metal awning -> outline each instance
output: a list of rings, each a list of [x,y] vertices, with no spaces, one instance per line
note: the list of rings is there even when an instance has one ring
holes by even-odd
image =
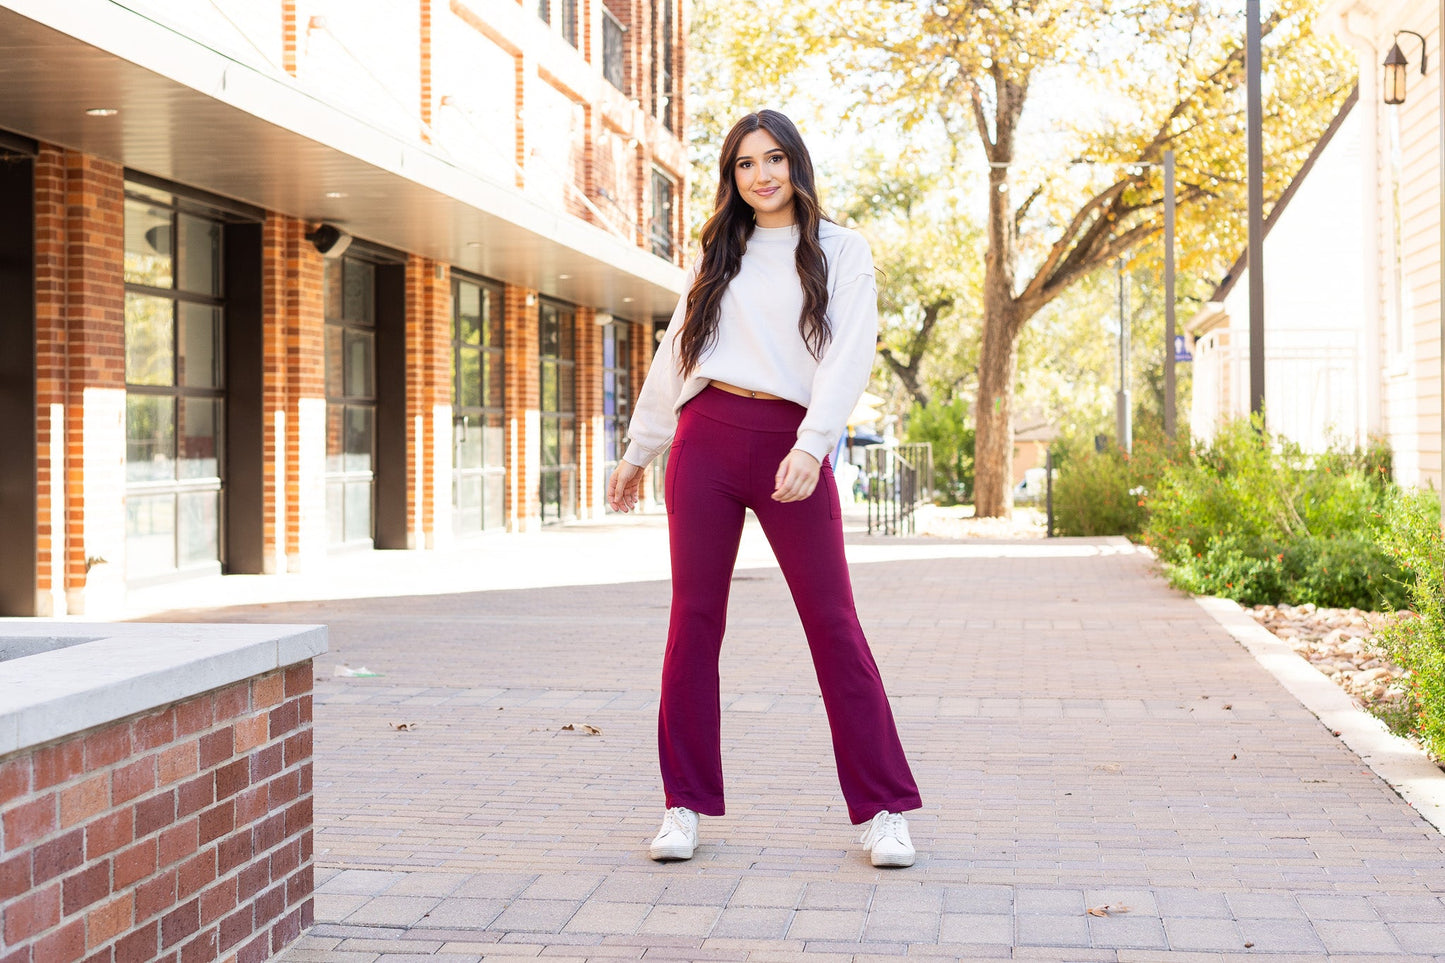
[[[237,59],[108,0],[6,0],[0,4],[0,128],[115,161],[136,170],[305,220],[335,224],[356,236],[625,318],[641,320],[671,313],[683,284],[683,270],[599,227],[540,203],[515,187],[462,168],[441,153],[347,114],[302,89],[289,77]],[[96,107],[118,108],[116,116],[96,117],[85,112]]]

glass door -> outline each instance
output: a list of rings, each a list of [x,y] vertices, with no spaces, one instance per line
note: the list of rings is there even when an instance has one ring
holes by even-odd
[[[326,495],[329,545],[334,546],[370,547],[374,541],[376,381],[375,345],[376,329],[376,265],[363,260],[348,257],[325,262],[325,359],[327,404]]]
[[[505,461],[503,417],[504,396],[502,288],[487,283],[454,276],[452,288],[453,318],[453,415],[454,419],[453,496],[453,520],[458,535],[500,528],[505,524],[504,493],[506,465]]]
[[[610,478],[625,451],[631,412],[630,363],[631,353],[631,324],[615,321],[604,326],[602,342],[603,352],[603,438],[604,478]]]
[[[540,339],[540,382],[541,460],[539,496],[543,523],[576,517],[578,468],[576,428],[575,353],[575,312],[569,307],[553,302],[543,301],[539,307]]]
[[[128,581],[177,574],[219,573],[222,554],[221,529],[224,469],[222,435],[225,398],[223,375],[222,222],[179,208],[177,199],[127,185],[124,228],[126,427],[126,574]]]

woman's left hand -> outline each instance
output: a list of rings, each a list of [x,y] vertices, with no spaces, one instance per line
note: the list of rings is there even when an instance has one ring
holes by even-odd
[[[821,468],[820,462],[808,453],[798,449],[792,449],[780,464],[775,479],[775,490],[772,495],[773,500],[784,502],[800,501],[810,497],[817,485]]]

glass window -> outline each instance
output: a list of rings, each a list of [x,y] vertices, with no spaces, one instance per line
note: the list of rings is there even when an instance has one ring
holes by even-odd
[[[610,12],[604,9],[602,26],[603,38],[603,77],[616,88],[625,92],[624,67],[624,28]]]
[[[373,421],[374,411],[371,407],[347,406],[345,410],[345,445],[344,470],[349,473],[354,472],[365,472],[370,473],[373,469]]]
[[[545,302],[539,312],[541,439],[541,469],[539,482],[543,522],[575,517],[578,452],[576,446],[575,349],[575,312],[561,304]]]
[[[370,398],[375,394],[374,380],[375,374],[374,355],[374,335],[366,331],[345,330],[344,335],[344,393],[347,397]]]
[[[558,0],[561,8],[562,21],[561,27],[564,38],[574,47],[578,46],[577,0]]]
[[[376,386],[375,329],[377,264],[355,257],[327,261],[325,272],[327,434],[326,455],[328,532],[331,544],[368,543],[373,538]]]
[[[127,448],[126,475],[128,482],[144,482],[172,480],[176,478],[176,448],[175,415],[176,399],[172,396],[128,393],[126,400],[126,426]]]
[[[176,215],[176,227],[178,242],[178,290],[214,296],[219,295],[221,286],[221,223],[181,212]]]
[[[128,494],[126,501],[126,573],[151,574],[172,571],[177,568],[176,543],[176,494],[162,494],[141,496]]]
[[[175,344],[174,319],[176,304],[171,299],[126,293],[125,302],[125,362],[127,383],[133,385],[162,386],[175,384],[174,358]]]
[[[657,256],[671,260],[674,252],[673,240],[672,215],[675,187],[671,179],[659,170],[654,169],[652,177],[652,215],[651,226],[652,252]]]
[[[223,352],[225,315],[222,264],[224,225],[219,218],[202,214],[184,200],[127,184],[124,227],[126,424],[126,577],[140,579],[187,571],[220,571],[221,527],[224,499],[224,454],[225,376]]]
[[[454,313],[452,353],[453,400],[453,521],[458,533],[476,532],[504,525],[505,454],[502,425],[504,394],[502,339],[502,300],[499,288],[490,283],[454,275],[452,288]]]
[[[217,399],[189,397],[181,400],[181,419],[178,433],[179,451],[178,477],[185,479],[219,478],[221,441],[221,428],[219,420],[220,403]]]
[[[482,355],[479,351],[460,349],[455,353],[459,369],[456,374],[456,386],[459,396],[456,401],[462,408],[481,408],[484,390],[482,370]]]
[[[216,559],[219,554],[220,495],[217,491],[181,492],[178,497],[178,510],[179,526],[177,546],[179,568],[188,568]]]
[[[128,198],[125,203],[125,232],[124,279],[126,283],[156,288],[172,288],[173,264],[172,250],[173,224],[173,212],[144,200]]]
[[[179,307],[180,332],[177,340],[178,356],[176,363],[178,383],[188,387],[219,387],[221,380],[221,363],[220,340],[221,312],[216,307],[190,302],[180,302]]]
[[[354,323],[375,325],[375,265],[368,262],[348,258],[342,260],[343,272],[343,318]]]

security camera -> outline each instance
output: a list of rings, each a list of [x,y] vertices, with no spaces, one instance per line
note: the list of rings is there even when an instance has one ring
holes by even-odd
[[[311,241],[317,250],[327,259],[333,259],[341,257],[349,247],[353,239],[351,235],[332,225],[323,224],[313,232],[306,235],[307,240]]]

